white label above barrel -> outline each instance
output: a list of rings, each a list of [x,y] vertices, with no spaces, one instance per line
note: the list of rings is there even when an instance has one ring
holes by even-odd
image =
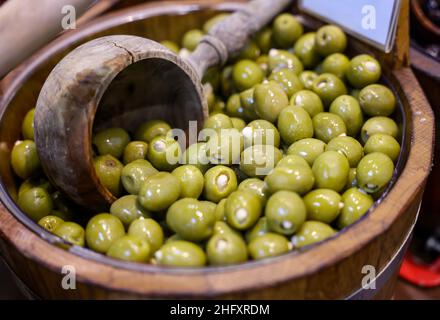
[[[325,21],[339,25],[343,28],[350,34],[388,53],[392,50],[394,44],[397,26],[398,18],[400,11],[401,0],[303,0],[299,0],[299,6],[301,10],[317,17]]]

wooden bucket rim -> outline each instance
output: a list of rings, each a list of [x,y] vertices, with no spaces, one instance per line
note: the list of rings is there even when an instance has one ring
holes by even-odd
[[[103,287],[112,288],[123,291],[131,291],[154,296],[168,295],[209,294],[215,295],[221,293],[239,291],[258,287],[263,287],[284,281],[308,276],[345,258],[366,245],[377,236],[385,232],[404,211],[414,199],[414,195],[422,188],[428,175],[432,160],[433,122],[432,111],[423,95],[416,97],[415,93],[421,90],[419,86],[412,88],[410,83],[401,80],[401,76],[414,77],[408,68],[393,71],[393,75],[405,94],[402,98],[411,103],[412,146],[404,168],[394,186],[371,213],[366,215],[358,222],[333,237],[302,252],[294,252],[269,259],[225,267],[209,267],[198,269],[170,269],[157,266],[130,263],[114,260],[82,248],[74,247],[69,251],[55,247],[47,241],[52,235],[47,232],[40,237],[27,228],[2,206],[0,206],[0,231],[6,239],[26,256],[59,273],[62,267],[74,263],[77,271],[77,279]],[[5,78],[11,82],[0,99],[0,110],[2,114],[19,87],[36,69],[38,65],[57,52],[87,36],[128,21],[138,20],[165,14],[183,14],[206,9],[225,11],[233,10],[240,7],[240,3],[227,3],[189,2],[148,3],[125,9],[104,16],[74,32],[69,32],[41,51]],[[9,197],[1,183],[2,199],[8,208],[19,210]],[[82,251],[87,251],[87,257],[95,255],[97,259],[85,259]],[[114,261],[113,265],[104,263],[105,259]],[[136,270],[124,267],[132,264]],[[368,228],[368,233],[361,231]],[[27,216],[30,223],[35,224]],[[140,274],[144,276],[134,277]]]

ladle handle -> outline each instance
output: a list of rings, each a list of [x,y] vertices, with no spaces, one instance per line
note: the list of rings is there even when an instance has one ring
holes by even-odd
[[[239,54],[252,35],[269,23],[273,18],[289,5],[292,0],[253,0],[247,4],[240,10],[230,15],[215,25],[202,40],[188,59],[196,69],[201,78],[205,71],[210,67],[220,64],[224,64],[229,57]]]

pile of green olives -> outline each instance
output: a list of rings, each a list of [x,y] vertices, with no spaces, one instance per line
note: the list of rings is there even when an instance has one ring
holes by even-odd
[[[393,92],[379,81],[382,73],[380,64],[374,57],[364,54],[349,58],[344,54],[347,44],[346,34],[337,26],[327,25],[314,32],[307,32],[293,15],[286,13],[277,17],[272,24],[256,34],[237,57],[232,57],[226,66],[208,69],[203,79],[210,114],[203,127],[216,133],[188,146],[180,144],[170,133],[173,125],[159,119],[149,119],[133,131],[120,128],[109,128],[95,132],[93,137],[94,165],[99,181],[118,199],[103,213],[97,214],[87,221],[77,215],[78,208],[53,187],[43,174],[34,141],[33,109],[24,118],[22,129],[23,140],[17,141],[11,152],[11,165],[17,177],[22,181],[17,194],[17,202],[21,209],[42,227],[69,242],[121,260],[177,267],[201,267],[207,265],[229,265],[276,256],[311,245],[329,238],[358,220],[370,209],[390,183],[400,153],[399,128],[394,119],[397,101]],[[175,52],[192,51],[214,24],[227,16],[222,14],[206,22],[202,29],[189,30],[184,36],[181,44],[163,40],[163,45]]]

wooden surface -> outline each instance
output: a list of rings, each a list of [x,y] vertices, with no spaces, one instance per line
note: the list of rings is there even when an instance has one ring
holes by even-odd
[[[0,171],[3,186],[9,193],[1,192],[0,196],[7,208],[0,206],[0,251],[11,267],[27,285],[39,296],[47,298],[112,298],[191,297],[250,298],[317,298],[344,298],[359,289],[363,276],[361,272],[363,265],[373,265],[379,273],[389,264],[413,226],[431,164],[433,136],[433,117],[432,112],[411,70],[407,68],[387,71],[389,84],[399,96],[406,119],[402,173],[387,196],[368,214],[357,223],[330,239],[303,252],[295,252],[263,261],[222,268],[204,268],[196,270],[172,270],[149,265],[126,263],[73,247],[68,251],[56,247],[37,235],[40,231],[19,212],[11,199],[15,186],[8,163],[10,149],[19,135],[21,121],[27,109],[31,108],[49,71],[70,49],[80,43],[95,37],[119,33],[141,35],[158,40],[169,39],[177,41],[187,29],[199,26],[216,12],[213,8],[232,9],[236,5],[219,5],[206,2],[192,5],[178,4],[145,5],[110,15],[70,35],[60,39],[44,52],[0,84],[0,108],[2,115],[0,130]],[[63,290],[60,285],[62,277],[61,268],[69,264],[76,268],[78,285],[76,290]],[[369,50],[351,39],[350,44],[355,48]],[[390,286],[382,289],[389,293],[379,297],[387,297],[391,291]],[[134,17],[135,21],[127,22],[127,16]],[[35,228],[35,233],[27,228]]]

